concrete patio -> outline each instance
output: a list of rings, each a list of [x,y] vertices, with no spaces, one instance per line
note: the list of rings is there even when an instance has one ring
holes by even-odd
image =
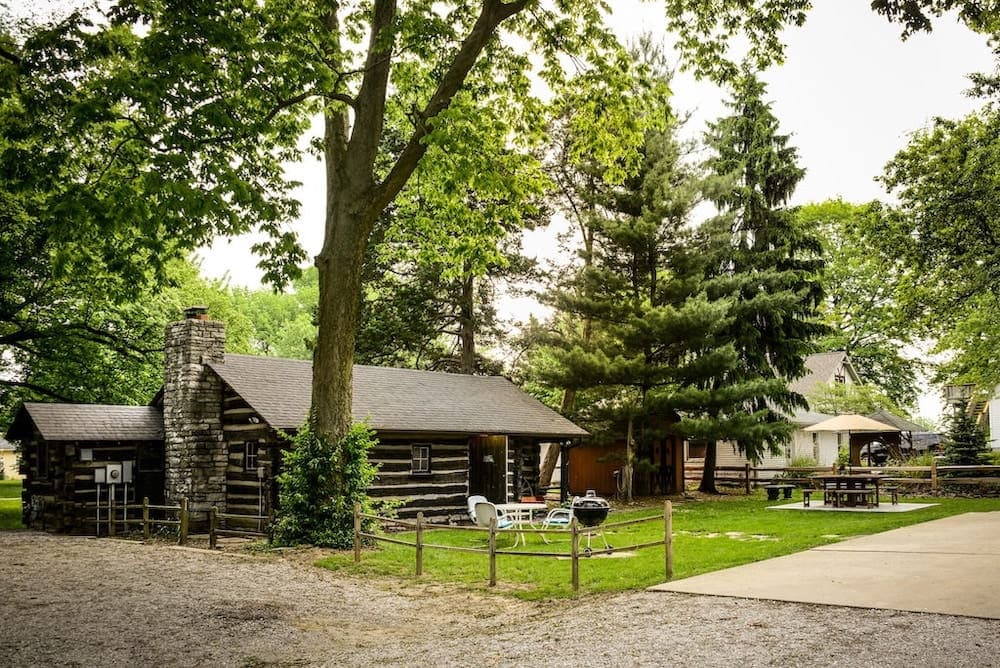
[[[1000,619],[1000,569],[996,568],[1000,554],[1000,512],[964,514],[849,540],[785,556],[654,586],[651,590],[844,606],[934,613]]]

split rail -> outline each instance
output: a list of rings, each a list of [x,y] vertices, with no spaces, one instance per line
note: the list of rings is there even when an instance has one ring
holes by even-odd
[[[269,531],[273,518],[269,515],[253,515],[237,514],[220,512],[217,507],[213,506],[210,511],[209,543],[212,550],[216,548],[219,537],[235,537],[270,540],[271,537]],[[228,520],[234,520],[246,524],[256,523],[256,529],[244,528],[230,528],[226,525]]]
[[[582,527],[578,522],[577,518],[573,517],[567,529],[543,529],[520,527],[499,530],[495,517],[491,519],[488,527],[448,525],[426,522],[422,512],[418,512],[415,522],[361,513],[360,503],[354,506],[354,562],[360,564],[363,539],[412,547],[415,551],[415,576],[423,575],[423,551],[430,549],[447,550],[488,555],[489,586],[497,586],[497,555],[565,559],[569,557],[571,566],[570,578],[573,590],[578,592],[580,584],[579,572],[581,557],[585,559],[592,554],[609,554],[659,546],[664,547],[664,568],[667,581],[673,578],[672,515],[672,503],[666,500],[662,517],[657,515],[618,522],[606,522],[596,527]],[[610,547],[581,553],[580,544],[581,537],[614,529],[662,520],[664,526],[663,539],[622,547]],[[570,535],[570,552],[517,551],[497,548],[497,535],[510,533],[544,535],[553,534]],[[430,543],[425,540],[425,533],[432,530],[456,530],[470,532],[488,533],[488,545],[487,549]],[[383,525],[389,524],[414,531],[415,537],[413,542],[390,536],[362,531],[364,519],[374,520]]]
[[[882,473],[886,482],[908,486],[928,486],[933,493],[941,492],[947,486],[1000,485],[1000,466],[986,465],[940,465],[934,461],[928,466],[847,466],[844,471],[850,473],[873,472]],[[743,487],[748,494],[755,488],[778,481],[811,486],[812,482],[810,476],[816,473],[839,472],[839,465],[820,467],[755,467],[747,464],[743,466],[719,466],[715,467],[717,483]],[[691,482],[700,481],[703,470],[701,466],[688,464],[685,468],[685,480]]]
[[[144,497],[141,504],[117,503],[112,495],[106,507],[106,517],[97,519],[97,531],[99,536],[102,525],[106,526],[108,537],[118,536],[120,526],[123,533],[128,533],[130,526],[141,526],[144,540],[150,540],[154,528],[164,526],[177,527],[178,545],[185,545],[188,539],[189,515],[187,498],[182,498],[179,505],[150,504],[148,497]],[[153,513],[164,514],[160,517],[154,517]],[[175,515],[175,519],[169,515]],[[132,516],[128,515],[132,511]]]

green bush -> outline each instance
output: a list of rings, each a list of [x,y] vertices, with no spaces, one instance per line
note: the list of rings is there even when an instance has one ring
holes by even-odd
[[[816,468],[818,465],[817,461],[812,457],[803,455],[804,456],[798,456],[794,458],[789,462],[788,467],[793,468]]]
[[[838,450],[836,462],[839,468],[843,469],[850,465],[850,452],[848,447],[841,446]]]
[[[283,470],[277,479],[279,486],[279,508],[274,527],[274,542],[280,545],[309,544],[346,550],[353,545],[354,527],[354,504],[360,502],[363,513],[372,514],[373,504],[366,491],[377,476],[378,468],[369,461],[368,453],[377,443],[374,433],[365,425],[356,423],[341,441],[336,443],[319,435],[308,422],[292,437],[292,448],[283,452]],[[366,520],[361,530],[371,533],[375,528],[373,521]]]

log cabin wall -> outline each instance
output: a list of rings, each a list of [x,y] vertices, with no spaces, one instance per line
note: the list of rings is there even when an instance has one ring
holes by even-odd
[[[35,430],[32,439],[22,442],[22,471],[26,476],[22,488],[22,504],[24,524],[30,528],[79,534],[95,534],[99,485],[95,481],[95,470],[129,461],[133,462],[133,483],[114,485],[116,505],[139,503],[147,496],[153,504],[163,503],[164,477],[164,445],[159,441],[48,442]],[[101,517],[106,519],[111,485],[101,484]],[[80,459],[84,451],[90,459]]]
[[[408,435],[378,434],[379,443],[370,455],[370,460],[379,466],[379,476],[368,491],[374,500],[399,500],[405,503],[396,510],[400,519],[413,519],[420,510],[429,521],[455,523],[468,521],[467,504],[468,488],[469,446],[467,437],[427,434]],[[430,457],[423,459],[425,453]]]
[[[247,515],[271,515],[276,507],[278,498],[275,477],[280,471],[280,450],[288,446],[256,411],[252,408],[229,386],[225,384],[223,393],[222,429],[228,455],[226,474],[226,501],[224,512]]]

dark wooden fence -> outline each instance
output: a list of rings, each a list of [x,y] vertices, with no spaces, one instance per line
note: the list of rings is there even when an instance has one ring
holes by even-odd
[[[360,505],[356,505],[354,515],[354,561],[360,564],[363,539],[413,547],[415,551],[415,576],[423,575],[423,554],[425,549],[438,549],[488,555],[489,586],[495,586],[497,581],[496,557],[500,555],[565,559],[568,555],[563,552],[514,551],[497,549],[496,540],[499,532],[542,535],[551,534],[567,534],[567,529],[543,529],[520,527],[498,530],[495,518],[491,518],[489,527],[447,525],[424,522],[423,513],[418,513],[416,522],[361,513]],[[568,530],[571,538],[571,547],[569,555],[571,563],[571,583],[574,591],[579,591],[580,538],[593,531],[601,531],[660,520],[664,521],[664,538],[660,540],[621,547],[600,549],[595,552],[608,554],[657,546],[664,546],[664,564],[667,581],[673,578],[672,526],[672,503],[666,500],[662,518],[654,516],[619,522],[606,522],[595,528],[580,527],[575,517],[571,520]],[[424,535],[426,531],[443,529],[489,533],[488,549],[427,543]],[[415,537],[413,542],[394,537],[362,531],[362,519],[376,520],[381,526],[392,525],[414,530]]]
[[[876,472],[885,475],[884,481],[905,486],[927,486],[934,494],[949,486],[1000,485],[1000,466],[985,465],[973,466],[941,465],[933,462],[928,466],[847,466],[845,472]],[[837,465],[823,467],[755,467],[747,464],[743,466],[716,466],[716,481],[720,484],[741,487],[749,493],[755,488],[777,481],[813,487],[812,474],[836,472],[840,469]],[[685,467],[685,482],[697,482],[701,480],[703,467],[697,464],[687,463]]]

